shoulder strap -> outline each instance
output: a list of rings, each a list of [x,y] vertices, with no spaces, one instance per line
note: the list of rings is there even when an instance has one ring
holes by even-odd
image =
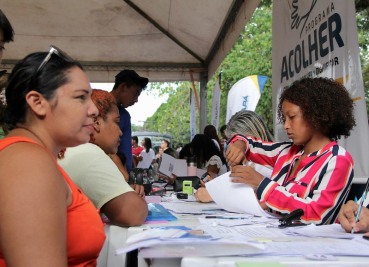
[[[24,142],[33,143],[39,145],[37,142],[29,138],[25,137],[17,136],[13,136],[15,137],[7,137],[3,139],[0,140],[0,151],[12,144],[20,142]]]

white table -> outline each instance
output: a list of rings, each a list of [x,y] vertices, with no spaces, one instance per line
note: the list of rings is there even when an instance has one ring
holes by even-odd
[[[188,267],[199,266],[203,267],[212,266],[226,267],[235,266],[237,261],[254,262],[278,262],[288,266],[348,266],[352,267],[359,266],[369,266],[369,257],[336,257],[336,260],[332,261],[322,261],[312,260],[302,257],[279,257],[262,255],[258,257],[188,257],[172,259],[162,258],[158,258],[147,260],[139,257],[137,260],[138,267],[156,267],[176,267]],[[198,219],[196,215],[186,215],[174,214],[179,220],[162,223],[146,224],[139,227],[131,227],[127,228],[111,225],[105,227],[106,237],[106,241],[98,259],[98,267],[126,267],[126,255],[115,256],[115,250],[123,246],[128,238],[132,235],[140,232],[153,226],[165,226],[176,225],[187,226],[193,228],[199,224]]]

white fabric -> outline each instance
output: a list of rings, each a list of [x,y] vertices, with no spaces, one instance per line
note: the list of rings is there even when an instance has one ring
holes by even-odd
[[[89,143],[71,148],[67,148],[64,159],[58,161],[58,162],[76,184],[90,199],[97,208],[101,208],[105,204],[112,199],[127,192],[133,191],[133,189],[128,185],[119,169],[106,153],[99,146]]]
[[[218,175],[218,176],[223,174],[227,172],[227,168],[225,164],[222,162],[220,157],[216,155],[213,155],[205,164],[205,168],[206,168],[210,165],[216,165],[219,170]]]
[[[258,82],[257,75],[251,75],[253,76],[248,76],[236,82],[232,87],[228,93],[227,100],[226,124],[234,114],[239,111],[244,110],[249,110],[254,111],[260,98],[261,93],[260,91],[261,89]]]
[[[152,162],[155,158],[155,154],[154,150],[150,148],[149,152],[146,152],[146,149],[142,150],[140,154],[140,155],[142,158],[142,160],[138,162],[137,167],[138,168],[142,168],[146,169],[150,167]]]
[[[219,123],[220,102],[220,90],[219,79],[217,79],[213,90],[212,105],[212,125],[214,125],[216,129],[218,129]]]
[[[195,101],[195,95],[191,89],[190,98],[191,96],[190,105],[190,140],[192,140],[196,134],[196,118]]]

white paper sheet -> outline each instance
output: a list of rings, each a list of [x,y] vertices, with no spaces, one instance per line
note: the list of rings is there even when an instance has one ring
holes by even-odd
[[[264,211],[261,207],[256,197],[253,189],[249,186],[244,184],[236,183],[231,182],[231,178],[229,176],[230,172],[228,172],[206,183],[207,190],[212,198],[218,205],[220,207],[228,211],[242,213],[246,213],[251,214],[257,216],[272,217],[274,216]]]
[[[182,159],[177,159],[165,153],[163,153],[159,169],[159,172],[163,173],[165,175],[170,177],[173,173],[174,174],[178,176],[186,176],[187,174],[187,165],[186,160]]]
[[[161,163],[159,167],[159,172],[169,177],[173,174],[180,177],[181,176],[187,176],[187,163],[185,159],[177,159],[165,153],[163,153]],[[205,169],[201,169],[197,168],[196,171],[196,176],[201,177],[206,171]]]
[[[342,228],[340,224],[322,225],[316,226],[318,225],[311,224],[305,227],[292,227],[286,228],[286,232],[299,235],[311,237],[321,237],[343,239],[351,239],[355,238],[355,235],[350,233],[346,233],[344,229]]]
[[[212,214],[216,212],[216,211],[220,212],[222,210],[221,209],[217,204],[213,203],[207,203],[189,202],[185,203],[181,202],[161,202],[161,205],[165,207],[167,209],[171,211],[176,213],[187,214]]]

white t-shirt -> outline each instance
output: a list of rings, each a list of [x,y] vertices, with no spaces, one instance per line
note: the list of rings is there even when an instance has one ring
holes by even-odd
[[[140,155],[142,158],[142,160],[138,162],[137,167],[138,168],[142,168],[146,169],[150,167],[152,162],[155,158],[155,154],[154,150],[150,148],[149,152],[146,152],[146,149],[142,150],[140,154]]]
[[[98,146],[90,143],[86,143],[72,148],[67,148],[66,150],[64,159],[57,161],[68,174],[75,183],[89,198],[92,201],[96,208],[100,208],[109,201],[118,196],[133,190],[125,180],[118,168],[108,155]]]

